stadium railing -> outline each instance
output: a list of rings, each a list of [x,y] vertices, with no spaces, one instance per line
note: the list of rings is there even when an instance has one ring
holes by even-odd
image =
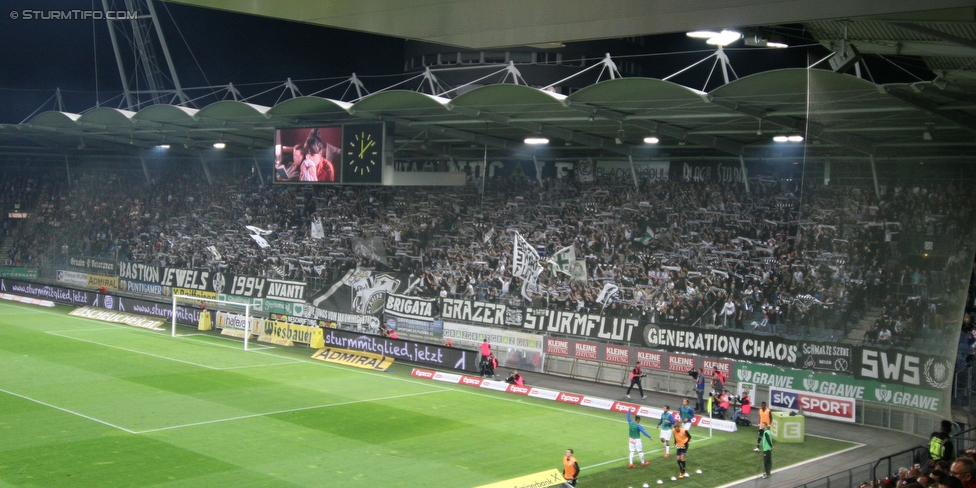
[[[927,460],[928,446],[920,444],[919,446],[883,457],[876,460],[805,483],[793,486],[793,488],[825,488],[856,487],[863,483],[876,481],[892,475],[897,477],[897,471],[902,467],[910,467],[916,464],[920,464]],[[954,434],[952,437],[958,456],[976,446],[976,427]],[[881,486],[872,484],[871,486]]]

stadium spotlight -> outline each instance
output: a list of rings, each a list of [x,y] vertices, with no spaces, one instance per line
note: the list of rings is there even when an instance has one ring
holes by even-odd
[[[804,140],[803,136],[797,135],[791,135],[787,138],[789,142],[793,142],[796,143],[801,142]]]
[[[726,29],[720,32],[708,31],[692,31],[685,34],[689,37],[706,39],[706,44],[720,46],[726,46],[742,38],[742,34],[740,32]]]
[[[159,149],[165,150],[170,148],[170,145],[168,144],[160,144],[162,145],[157,145],[156,148]]]
[[[213,144],[213,147],[217,149],[224,149],[226,146],[227,145],[223,142],[217,142]]]
[[[549,143],[549,139],[545,137],[537,135],[528,136],[524,139],[524,143],[530,145],[543,145]]]
[[[644,142],[648,144],[657,144],[661,141],[658,137],[654,136],[648,136],[643,139]]]
[[[784,142],[788,142],[788,136],[782,135],[778,135],[773,137],[773,141],[782,143]]]

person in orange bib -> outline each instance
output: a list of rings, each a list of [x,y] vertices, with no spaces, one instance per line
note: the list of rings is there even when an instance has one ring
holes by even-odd
[[[761,443],[763,435],[765,429],[760,426],[764,425],[771,425],[771,410],[767,406],[766,402],[762,402],[759,411],[759,425],[760,425],[757,441],[757,447],[753,450],[756,452],[760,452]]]
[[[576,486],[578,476],[580,469],[577,461],[574,455],[573,449],[566,449],[566,455],[563,460],[564,469],[563,472],[563,476],[567,483],[572,486]]]
[[[679,474],[678,478],[687,478],[685,458],[691,438],[691,433],[680,424],[676,424],[673,428],[673,438],[676,449],[676,457],[679,468]]]

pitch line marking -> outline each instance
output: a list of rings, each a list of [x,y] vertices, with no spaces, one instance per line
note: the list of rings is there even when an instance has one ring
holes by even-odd
[[[596,464],[585,466],[580,468],[580,470],[584,470],[598,467],[618,462],[629,459],[629,456],[620,458]],[[663,448],[658,448],[656,449],[643,451],[645,455],[659,452],[663,451]],[[709,441],[713,439],[709,438],[710,439],[690,440],[689,443]]]
[[[73,337],[57,332],[47,331],[46,334],[101,346],[153,357],[159,359],[168,360],[212,370],[219,371],[269,366],[274,366],[292,364],[301,364],[301,361],[292,360],[288,362],[265,364],[235,366],[221,367],[210,366],[198,363],[150,353],[143,351],[108,344],[100,342]],[[212,345],[216,347],[227,347],[222,345],[201,343],[205,345]],[[96,329],[99,330],[121,330],[117,328],[110,328],[108,329]]]
[[[442,391],[428,391],[422,392],[370,399],[355,400],[344,402],[318,405],[305,407],[301,407],[276,411],[252,414],[235,417],[205,421],[191,423],[141,431],[133,432],[135,434],[144,434],[190,427],[233,421],[280,414],[318,409],[363,403],[384,401],[444,392]]]
[[[864,447],[867,444],[859,443],[855,443],[855,445],[848,448],[830,453],[814,458],[810,459],[784,467],[773,470],[772,473],[777,473],[809,464],[838,455],[857,449]],[[756,475],[750,477],[741,479],[727,484],[716,487],[717,488],[729,488],[741,483],[759,479],[762,475]],[[852,441],[844,441],[848,443]]]
[[[6,390],[0,388],[0,391],[9,395],[17,397],[57,410],[86,419],[109,427],[123,431],[130,434],[136,434],[136,432],[114,424],[61,407],[51,404],[23,395]]]

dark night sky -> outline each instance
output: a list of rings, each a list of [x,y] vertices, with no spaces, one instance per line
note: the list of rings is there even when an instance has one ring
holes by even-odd
[[[335,83],[354,72],[366,78],[367,87],[373,90],[394,84],[398,79],[387,77],[373,80],[375,87],[370,86],[370,75],[395,75],[403,71],[404,41],[399,39],[174,4],[157,1],[156,6],[183,87],[271,82],[281,82],[290,76],[293,80],[331,78],[337,80],[297,85],[305,94]],[[121,91],[121,82],[105,20],[39,20],[11,19],[11,11],[36,10],[93,10],[92,0],[7,0],[0,9],[0,97],[0,123],[18,123],[44,104],[59,87],[64,91],[65,111],[81,112],[96,105],[96,63],[98,98],[103,104]],[[266,85],[239,88],[247,96],[272,87]],[[276,92],[260,102],[274,103]],[[107,102],[108,106],[119,106],[117,98]],[[101,1],[96,1],[93,7],[100,11]],[[53,108],[53,103],[47,103],[45,110]],[[202,106],[215,100],[204,100]],[[203,92],[190,92],[191,97]],[[159,63],[165,62],[159,53]]]
[[[317,82],[297,83],[304,95],[340,82],[355,72],[372,92],[402,80],[406,41],[400,39],[155,1],[156,7],[183,87],[235,84],[245,97],[270,88],[290,77],[294,80],[325,79]],[[105,20],[13,20],[10,12],[58,10],[100,10],[101,0],[6,0],[0,11],[0,123],[18,123],[43,106],[43,111],[55,108],[53,102],[46,102],[60,86],[63,92],[65,111],[79,113],[95,106],[97,100],[104,106],[120,107],[121,83]],[[809,46],[790,50],[764,50],[761,54],[737,44],[727,51],[739,77],[774,68],[805,66],[811,60],[821,59],[827,51],[805,36],[802,26],[787,26],[791,44]],[[686,54],[644,58],[645,76],[663,78],[708,55],[708,47],[679,33],[649,38],[640,54],[685,52]],[[882,59],[869,59],[872,74],[879,82],[916,80]],[[699,89],[711,68],[711,61],[672,81]],[[250,101],[265,105],[274,105],[282,91],[278,90]],[[599,42],[576,52],[605,52]],[[927,77],[917,60],[908,60],[907,66]],[[341,98],[341,89],[320,94],[330,98]],[[618,62],[633,53],[611,51]],[[707,90],[717,87],[720,74],[715,73]],[[197,108],[218,100],[212,97],[198,101]],[[202,91],[187,91],[191,97],[202,95]]]

